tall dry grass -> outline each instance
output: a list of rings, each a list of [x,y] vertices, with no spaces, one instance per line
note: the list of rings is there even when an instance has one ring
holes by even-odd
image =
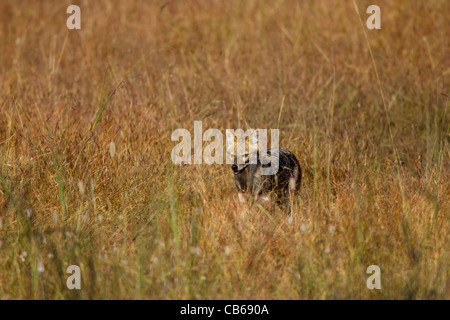
[[[82,12],[82,30],[73,32],[66,29],[66,8],[72,1],[1,1],[0,6],[0,298],[11,299],[355,299],[449,299],[449,291],[449,91],[450,61],[449,52],[450,4],[447,0],[419,1],[356,1],[364,24],[368,16],[365,11],[370,3],[381,6],[382,30],[363,30],[352,1],[107,1],[76,1]],[[226,165],[173,165],[170,158],[172,130],[180,127],[193,131],[193,121],[202,119],[204,128],[278,128],[281,132],[280,146],[295,152],[303,167],[304,179],[290,219],[279,208],[269,211],[238,206],[231,169]],[[66,289],[66,268],[74,263],[82,269],[82,290]],[[382,290],[366,289],[367,266],[378,265],[381,269]]]

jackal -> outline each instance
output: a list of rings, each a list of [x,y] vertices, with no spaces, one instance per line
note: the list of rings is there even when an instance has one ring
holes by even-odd
[[[258,138],[256,134],[250,136],[250,140],[254,140],[247,146],[248,153],[240,154],[234,153],[234,146],[227,145],[227,151],[232,157],[234,162],[231,166],[234,176],[235,183],[238,191],[238,196],[241,203],[246,201],[249,196],[253,196],[256,200],[266,202],[271,202],[271,196],[274,196],[277,203],[289,208],[290,206],[290,200],[300,186],[302,175],[300,164],[294,154],[287,150],[277,149],[258,150],[258,144],[253,142]],[[271,166],[274,170],[269,174],[261,174],[263,170],[267,171]],[[277,165],[273,166],[276,161]]]

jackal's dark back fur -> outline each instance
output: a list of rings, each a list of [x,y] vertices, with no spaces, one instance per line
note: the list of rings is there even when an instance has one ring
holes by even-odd
[[[290,151],[281,149],[279,150],[270,149],[265,151],[268,155],[277,156],[277,152],[273,151],[278,151],[279,168],[277,173],[273,175],[261,175],[261,167],[270,167],[270,164],[262,164],[259,158],[256,164],[251,164],[247,163],[239,169],[236,163],[232,166],[235,176],[235,181],[238,191],[245,194],[251,194],[257,196],[273,192],[277,196],[278,201],[285,202],[289,200],[289,195],[294,193],[300,186],[302,175],[301,168],[298,160]]]

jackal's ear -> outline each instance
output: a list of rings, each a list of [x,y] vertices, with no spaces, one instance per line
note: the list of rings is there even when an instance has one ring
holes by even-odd
[[[250,154],[258,151],[259,149],[259,143],[258,145],[259,140],[260,132],[259,134],[259,129],[251,129],[252,131],[249,136],[249,152]]]
[[[236,142],[236,137],[231,131],[227,129],[226,132],[226,153],[227,159],[230,158],[234,158],[236,154],[235,148]]]

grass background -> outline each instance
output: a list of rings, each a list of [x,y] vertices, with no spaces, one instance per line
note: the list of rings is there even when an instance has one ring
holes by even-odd
[[[450,3],[445,0],[421,1],[357,1],[363,28],[352,1],[288,1],[30,1],[4,0],[0,5],[0,299],[449,299],[449,234],[450,190],[449,149]],[[176,143],[169,140],[173,129],[185,128],[192,132],[194,120],[203,120],[203,128],[280,128],[280,147],[291,150],[301,162],[305,176],[290,219],[279,208],[266,212],[259,208],[239,206],[231,170],[227,165],[173,165],[169,155]],[[82,268],[82,290],[66,289],[66,268],[74,263]],[[382,30],[367,30],[365,9],[373,3],[381,7]],[[81,6],[81,31],[66,29],[66,8],[73,3]],[[381,269],[382,290],[366,289],[367,266],[378,265]]]

